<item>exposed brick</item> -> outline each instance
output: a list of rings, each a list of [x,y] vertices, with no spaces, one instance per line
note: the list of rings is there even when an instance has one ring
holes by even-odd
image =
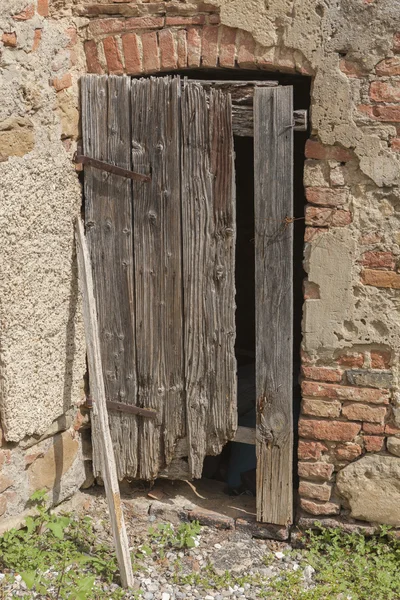
[[[378,452],[382,450],[384,443],[384,439],[386,439],[382,436],[364,436],[364,438],[365,448],[367,452]]]
[[[338,445],[335,449],[335,456],[337,460],[341,460],[352,461],[356,458],[362,454],[362,447],[358,444],[353,443],[344,444]]]
[[[34,15],[35,13],[35,9],[33,4],[29,4],[31,5],[26,6],[22,11],[14,15],[13,14],[13,19],[19,21],[23,21],[31,19]]]
[[[42,30],[38,28],[34,30],[34,37],[32,47],[32,52],[34,52],[39,48],[41,40],[42,34]]]
[[[175,42],[173,34],[170,30],[166,29],[159,32],[158,36],[159,38],[160,57],[162,70],[173,70],[177,68],[177,56],[175,48]]]
[[[177,44],[177,62],[179,70],[187,67],[187,34],[185,29],[181,29],[176,32]]]
[[[217,14],[211,14],[208,18],[208,22],[209,24],[213,24],[215,25],[220,24],[220,22],[221,20],[219,15]]]
[[[98,51],[96,43],[92,40],[85,42],[84,47],[86,58],[87,65],[87,69],[89,73],[102,74],[103,70],[99,60]]]
[[[367,245],[379,243],[382,239],[382,234],[379,232],[374,231],[376,232],[371,232],[361,236],[359,239],[359,243],[362,245]]]
[[[342,408],[342,415],[350,420],[359,421],[365,421],[375,423],[383,424],[386,413],[386,408],[384,407],[371,406],[363,404],[356,403],[347,405]]]
[[[71,86],[72,84],[72,77],[70,73],[67,73],[61,77],[55,78],[53,78],[51,82],[56,91],[60,91]]]
[[[361,65],[352,61],[346,59],[342,59],[339,66],[341,71],[349,77],[364,77],[366,74],[366,72]]]
[[[128,74],[134,75],[139,74],[143,72],[139,43],[138,36],[133,33],[124,34],[121,38],[123,50],[125,63],[125,69]]]
[[[116,39],[112,35],[103,40],[103,46],[107,65],[109,73],[116,74],[122,74],[124,70],[121,58]]]
[[[347,202],[348,194],[347,190],[343,189],[333,189],[325,187],[307,187],[306,190],[306,198],[310,203],[322,206],[329,206],[334,207],[341,206]]]
[[[318,381],[327,382],[337,382],[341,381],[343,373],[341,370],[332,368],[325,367],[309,366],[302,366],[302,373],[306,378]]]
[[[320,503],[310,500],[304,498],[300,498],[300,505],[302,509],[311,514],[316,515],[332,515],[340,513],[340,507],[338,504],[330,502]]]
[[[141,35],[143,54],[143,65],[145,73],[150,73],[159,71],[160,67],[160,61],[158,44],[156,32],[148,32]]]
[[[66,36],[68,37],[70,41],[69,42],[67,47],[70,48],[74,46],[77,42],[78,40],[77,29],[74,27],[68,27],[65,31]]]
[[[202,54],[201,63],[203,67],[217,67],[218,51],[218,26],[210,26],[206,25],[208,26],[203,27],[202,34]]]
[[[341,147],[337,146],[325,146],[318,141],[309,139],[306,143],[305,148],[305,154],[306,158],[325,160],[335,160],[341,162],[346,162],[353,159],[353,155],[351,151]]]
[[[194,16],[167,16],[165,26],[186,26],[205,25],[205,15],[196,15]]]
[[[320,299],[320,292],[319,285],[314,282],[308,280],[304,280],[303,283],[303,295],[305,300],[310,299]]]
[[[400,82],[387,82],[375,81],[371,83],[369,93],[370,97],[373,101],[395,103],[400,101]]]
[[[2,41],[5,47],[16,47],[17,45],[17,37],[15,32],[6,33],[6,32],[2,34]]]
[[[376,74],[380,76],[387,76],[400,75],[400,57],[393,57],[380,61],[376,67]]]
[[[400,289],[400,274],[392,271],[373,270],[365,269],[361,275],[361,280],[365,285],[369,285],[380,288],[385,288]]]
[[[332,208],[317,207],[308,205],[305,212],[305,221],[306,225],[325,227],[331,226],[334,227],[342,227],[352,223],[352,217],[350,211]]]
[[[306,481],[300,481],[299,488],[299,496],[322,501],[329,501],[331,494],[331,486],[327,484],[319,484],[313,483]]]
[[[47,17],[49,14],[49,0],[37,0],[37,11],[39,15],[43,17]]]
[[[255,42],[253,36],[249,32],[243,31],[239,31],[239,38],[237,44],[237,59],[238,65],[242,68],[250,68],[255,67]]]
[[[390,145],[393,150],[397,152],[400,152],[400,137],[396,137],[391,140],[391,144]]]
[[[199,67],[201,60],[201,38],[200,34],[199,29],[193,27],[189,27],[187,31],[188,57],[188,67],[191,68]]]
[[[393,51],[396,52],[400,52],[400,32],[398,32],[394,34],[393,43]]]
[[[389,392],[386,390],[336,385],[327,383],[320,383],[308,381],[303,381],[302,386],[303,396],[335,399],[376,404],[388,404],[389,400]]]
[[[298,475],[303,478],[308,479],[320,481],[326,481],[330,479],[332,475],[334,469],[334,465],[332,464],[321,462],[312,463],[310,462],[298,462]]]
[[[158,29],[164,27],[164,17],[146,16],[141,17],[133,17],[126,19],[125,24],[125,31],[140,29]]]
[[[320,417],[328,417],[326,418],[339,417],[341,409],[341,404],[339,401],[333,400],[324,401],[319,399],[312,399],[304,398],[302,402],[302,413],[305,415]]]
[[[317,440],[336,441],[353,441],[360,430],[362,426],[358,423],[354,423],[341,421],[315,420],[301,418],[299,421],[299,435],[304,438],[309,438]]]
[[[358,108],[362,113],[367,114],[371,118],[379,121],[388,122],[393,122],[400,123],[400,106],[387,106],[373,105],[375,106],[367,105],[359,105]]]
[[[400,435],[400,428],[395,425],[389,423],[385,425],[385,434],[390,435]]]
[[[383,424],[378,424],[365,422],[362,426],[363,431],[368,434],[372,434],[375,435],[384,433],[385,427]]]
[[[120,33],[125,31],[125,26],[126,22],[124,19],[116,18],[108,18],[104,19],[97,19],[91,22],[88,26],[88,34],[95,36],[106,34]]]
[[[390,252],[373,251],[369,251],[364,253],[362,257],[362,264],[368,268],[377,269],[394,269],[396,263],[394,255]]]
[[[364,363],[364,355],[360,353],[356,352],[351,352],[347,351],[346,353],[341,355],[337,360],[338,363],[343,366],[354,367],[362,367]]]
[[[371,367],[375,369],[385,369],[390,367],[391,355],[391,351],[379,350],[371,350],[370,354],[371,362]]]
[[[298,447],[298,458],[303,460],[314,459],[319,460],[321,457],[321,453],[328,450],[327,446],[320,442],[299,440]]]
[[[222,67],[231,67],[231,68],[235,66],[236,42],[237,30],[232,28],[226,27],[222,27],[221,34],[219,56],[219,65]]]

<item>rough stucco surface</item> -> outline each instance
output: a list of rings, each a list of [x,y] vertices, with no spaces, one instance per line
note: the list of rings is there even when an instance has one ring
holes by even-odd
[[[5,130],[14,136],[13,156],[0,163],[0,246],[1,266],[0,289],[0,406],[3,429],[7,440],[18,441],[28,435],[44,433],[53,420],[82,398],[82,379],[85,371],[84,344],[77,287],[77,278],[73,253],[73,219],[80,211],[81,191],[76,174],[61,139],[60,112],[56,111],[56,93],[48,82],[55,72],[69,64],[69,52],[66,48],[65,24],[47,21],[38,15],[28,20],[17,21],[11,17],[26,8],[26,1],[12,0],[1,5],[0,12],[0,30],[16,32],[18,48],[2,47],[0,66],[0,133]],[[40,45],[33,51],[35,31],[41,31]]]

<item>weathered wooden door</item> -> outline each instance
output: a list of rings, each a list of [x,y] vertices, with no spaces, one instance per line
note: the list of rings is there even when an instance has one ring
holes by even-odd
[[[150,480],[162,474],[183,478],[200,477],[205,454],[219,454],[225,443],[234,437],[237,419],[236,394],[234,267],[235,235],[234,159],[230,99],[228,95],[189,82],[182,86],[180,79],[167,77],[133,80],[123,77],[98,77],[89,75],[82,79],[82,105],[84,153],[90,157],[148,175],[151,182],[135,181],[86,166],[85,171],[85,213],[87,237],[91,253],[98,308],[106,391],[110,409],[110,422],[119,476]],[[154,414],[132,414],[131,407],[152,409]],[[97,472],[97,452],[94,435],[94,463]]]
[[[178,478],[200,478],[205,455],[219,454],[227,441],[234,438],[237,424],[235,340],[235,298],[234,275],[235,235],[235,197],[233,135],[254,135],[255,149],[256,350],[257,426],[257,514],[260,521],[286,525],[292,519],[291,312],[291,229],[288,225],[292,210],[292,87],[279,88],[275,82],[239,88],[233,109],[228,84],[217,86],[204,82],[183,82],[176,76],[134,80],[122,77],[88,75],[82,79],[82,110],[84,155],[149,176],[150,182],[135,181],[87,166],[85,170],[85,208],[86,230],[91,254],[101,336],[103,365],[111,428],[119,476],[150,480],[160,475]],[[94,470],[99,471],[96,437],[94,433]]]

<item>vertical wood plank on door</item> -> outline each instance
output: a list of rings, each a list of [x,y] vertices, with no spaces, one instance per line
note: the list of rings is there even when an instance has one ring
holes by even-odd
[[[293,165],[292,88],[288,86],[275,88],[256,88],[254,97],[255,197],[256,313],[256,373],[257,419],[256,447],[257,451],[257,519],[262,522],[284,525],[292,522],[292,459],[293,441],[292,396],[292,265],[293,225],[287,223],[286,218],[293,215]]]
[[[182,104],[182,211],[185,369],[189,459],[189,467],[192,477],[201,478],[204,458],[208,450],[214,453],[220,452],[224,443],[233,437],[236,427],[236,371],[233,351],[234,335],[234,207],[232,164],[232,137],[230,119],[230,101],[218,93],[211,96],[209,110],[206,93],[200,84],[187,82],[183,89]]]
[[[237,427],[235,335],[235,249],[236,233],[235,202],[234,157],[231,99],[231,95],[211,88],[209,100],[209,109],[210,169],[212,178],[213,224],[213,237],[210,241],[212,254],[208,279],[207,300],[211,303],[206,308],[205,318],[210,320],[208,327],[209,343],[212,350],[213,363],[208,367],[210,408],[208,415],[207,432],[207,454],[216,455],[220,453],[226,441],[233,438]]]
[[[133,252],[132,239],[132,201],[131,180],[89,167],[85,167],[85,216],[87,237],[92,263],[94,284],[98,314],[102,360],[107,400],[135,405],[137,393],[135,361],[134,328]],[[84,153],[89,156],[127,169],[131,169],[130,108],[130,79],[125,77],[88,75],[82,78],[82,109]],[[110,412],[109,418],[119,477],[135,476],[137,471],[137,416]],[[98,450],[94,436],[94,469],[98,473]]]
[[[157,420],[143,419],[140,425],[138,453],[139,466],[138,477],[149,480],[155,478],[160,470],[168,466],[173,458],[177,441],[186,435],[183,371],[182,278],[180,195],[180,156],[179,143],[180,137],[179,120],[180,84],[179,78],[162,77],[132,81],[132,152],[133,170],[151,175],[151,184],[133,183],[134,256],[135,264],[137,368],[138,378],[138,401],[140,406],[156,409],[158,413]]]

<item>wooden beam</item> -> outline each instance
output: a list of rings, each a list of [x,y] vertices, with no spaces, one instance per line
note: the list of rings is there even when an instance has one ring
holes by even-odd
[[[253,137],[254,133],[254,125],[253,106],[232,104],[232,122],[233,132],[235,136],[246,137]],[[304,109],[293,111],[293,117],[292,126],[294,131],[307,131],[308,123],[308,111]]]
[[[96,415],[98,425],[99,443],[101,450],[101,471],[104,482],[119,569],[123,587],[132,587],[134,582],[127,534],[125,526],[118,481],[114,453],[109,426],[101,357],[99,333],[92,275],[92,268],[81,221],[79,217],[76,222],[76,241],[79,277],[83,301],[83,311],[91,391],[94,400],[93,410]]]
[[[237,443],[241,443],[245,444],[254,445],[256,444],[256,429],[247,427],[238,426],[235,437],[233,441]]]
[[[288,86],[275,88],[257,88],[254,97],[254,144],[255,222],[256,350],[257,448],[257,520],[284,526],[292,522],[293,506],[292,458],[293,446],[292,389],[292,346],[293,292],[292,287],[293,227],[287,224],[286,219],[293,214],[293,127],[292,88]]]

